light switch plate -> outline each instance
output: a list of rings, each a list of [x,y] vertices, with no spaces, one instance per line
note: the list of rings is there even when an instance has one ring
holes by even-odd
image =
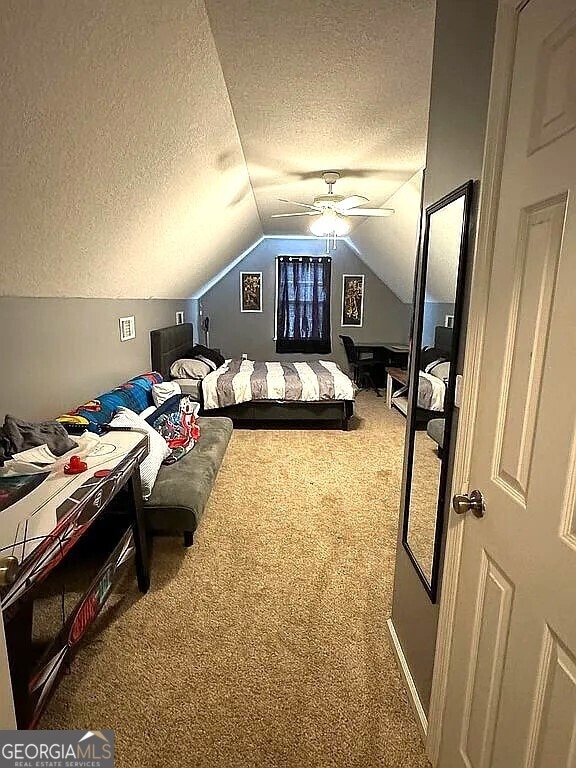
[[[119,318],[119,325],[120,339],[122,342],[130,340],[136,338],[135,323],[135,316],[128,316]]]
[[[175,323],[176,325],[183,324],[184,322],[184,311],[177,311],[175,314]]]

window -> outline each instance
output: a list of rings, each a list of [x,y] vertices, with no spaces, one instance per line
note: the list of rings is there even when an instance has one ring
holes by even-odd
[[[280,256],[277,260],[277,329],[276,352],[281,353],[294,353],[298,352],[324,354],[331,353],[330,304],[331,257],[300,257]]]

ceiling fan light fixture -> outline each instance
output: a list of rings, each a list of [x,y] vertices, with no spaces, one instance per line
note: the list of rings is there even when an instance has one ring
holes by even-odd
[[[350,231],[350,225],[344,218],[332,210],[325,210],[320,216],[311,223],[309,228],[312,234],[318,237],[341,237],[347,235]]]

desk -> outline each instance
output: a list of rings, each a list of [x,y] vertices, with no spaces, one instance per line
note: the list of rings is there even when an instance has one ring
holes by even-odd
[[[0,593],[17,722],[19,728],[34,728],[52,692],[78,648],[79,642],[100,612],[124,564],[134,558],[139,588],[143,593],[148,590],[150,581],[147,537],[143,515],[139,467],[148,452],[148,439],[143,433],[112,431],[102,438],[100,451],[87,457],[88,470],[76,475],[65,475],[62,462],[58,462],[28,493],[0,511],[2,523],[0,543],[4,555],[14,555],[18,560],[16,579]],[[55,637],[38,660],[33,657],[32,624],[35,591],[93,524],[109,503],[122,489],[126,491],[122,498],[126,519],[122,534],[110,543],[111,552]]]
[[[359,355],[370,353],[376,361],[392,367],[403,368],[407,367],[409,351],[409,346],[406,344],[387,342],[355,342],[355,347]]]
[[[363,342],[354,342],[355,349],[360,359],[365,355],[369,355],[374,360],[377,365],[374,378],[376,386],[383,387],[388,380],[385,378],[384,369],[387,367],[393,367],[397,369],[405,369],[408,365],[409,348],[407,344],[391,342]]]

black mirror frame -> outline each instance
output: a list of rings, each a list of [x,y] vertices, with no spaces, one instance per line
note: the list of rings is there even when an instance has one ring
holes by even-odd
[[[424,227],[415,279],[415,302],[410,350],[408,406],[401,503],[402,517],[402,543],[432,603],[437,601],[446,498],[447,482],[457,368],[456,362],[459,348],[469,239],[470,217],[474,183],[471,179],[425,209]],[[445,422],[442,459],[436,508],[436,516],[431,577],[429,581],[408,542],[410,498],[416,417],[414,402],[417,387],[423,325],[425,290],[428,262],[428,252],[431,215],[462,197],[464,201],[455,300],[451,355],[454,363],[451,367],[445,398],[444,416]]]

